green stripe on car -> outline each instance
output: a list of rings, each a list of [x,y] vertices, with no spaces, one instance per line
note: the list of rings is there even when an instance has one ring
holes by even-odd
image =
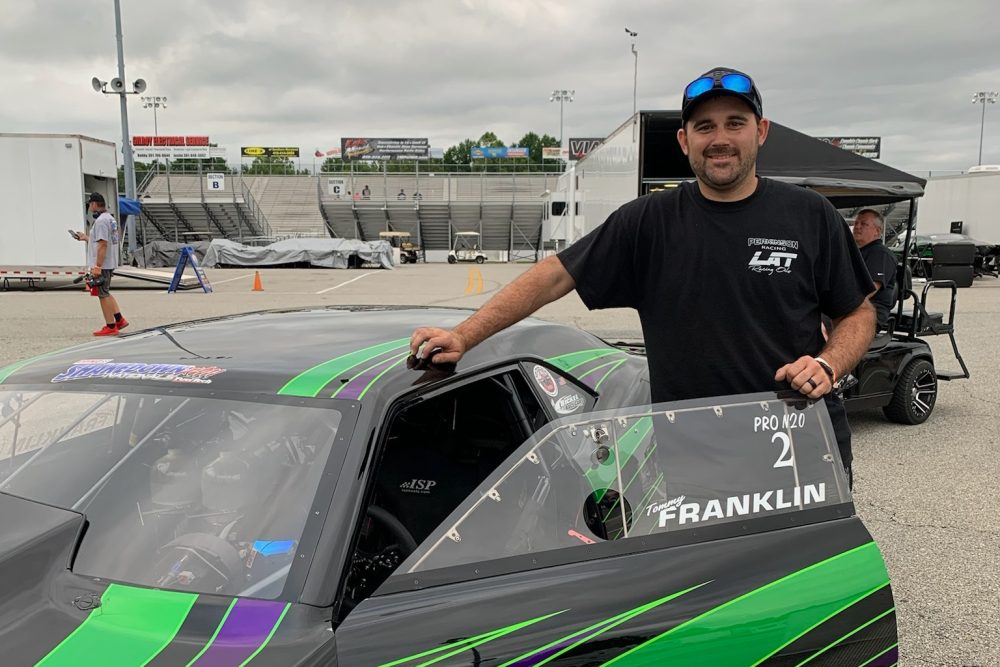
[[[277,392],[280,395],[286,395],[306,397],[316,397],[326,385],[333,381],[346,371],[358,365],[363,364],[382,354],[397,350],[409,343],[410,338],[404,338],[382,343],[331,359],[307,370],[294,377]]]
[[[132,667],[145,664],[158,654],[173,640],[198,597],[194,594],[140,588],[111,583],[101,596],[101,606],[91,611],[82,624],[78,627],[36,665],[43,667],[78,667],[93,660],[106,667]]]

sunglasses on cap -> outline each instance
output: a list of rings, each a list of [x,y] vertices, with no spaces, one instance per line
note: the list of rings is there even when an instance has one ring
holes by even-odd
[[[748,94],[753,88],[753,82],[748,76],[738,73],[730,73],[716,72],[698,78],[687,85],[684,92],[685,99],[689,101],[701,95],[714,89],[722,89],[737,93]]]

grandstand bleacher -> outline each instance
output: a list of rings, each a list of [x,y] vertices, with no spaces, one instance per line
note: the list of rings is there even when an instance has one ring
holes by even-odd
[[[536,257],[542,245],[543,196],[553,187],[559,174],[523,172],[497,173],[423,173],[416,171],[399,173],[322,173],[318,175],[227,175],[222,189],[208,191],[203,174],[156,174],[147,179],[139,194],[144,209],[142,218],[146,239],[184,240],[194,238],[227,238],[256,244],[289,237],[324,236],[377,240],[381,231],[404,231],[412,234],[414,242],[426,250],[450,250],[455,231],[479,231],[483,250],[501,252],[506,259]],[[363,199],[328,194],[327,178],[344,179],[349,192],[369,190]]]

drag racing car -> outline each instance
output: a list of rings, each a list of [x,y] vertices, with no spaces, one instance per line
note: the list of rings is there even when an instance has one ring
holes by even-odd
[[[474,348],[457,366],[427,366],[409,355],[408,340],[416,325],[455,326],[468,310],[346,308],[260,313],[172,325],[36,357],[0,369],[0,640],[5,665],[472,665],[894,665],[898,658],[895,605],[881,553],[855,512],[825,404],[769,393],[650,405],[646,359],[576,329],[532,319],[518,324]]]

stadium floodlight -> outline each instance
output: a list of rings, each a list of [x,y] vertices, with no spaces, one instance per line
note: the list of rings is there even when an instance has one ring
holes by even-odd
[[[145,96],[140,98],[143,103],[143,109],[153,109],[154,117],[154,136],[158,136],[158,129],[157,110],[160,108],[167,108],[167,96]]]
[[[575,90],[556,89],[552,91],[549,100],[550,102],[554,102],[558,101],[560,104],[560,119],[559,138],[560,146],[562,146],[563,138],[564,102],[574,102]]]
[[[631,47],[631,52],[634,57],[633,99],[633,143],[636,139],[637,117],[637,71],[638,55],[637,42],[638,32],[625,27],[625,31],[632,38]]]
[[[982,154],[985,112],[986,105],[996,103],[1000,93],[993,91],[981,91],[973,94],[972,104],[982,104],[981,121],[981,128],[979,146],[979,152],[978,165],[982,165]]]

